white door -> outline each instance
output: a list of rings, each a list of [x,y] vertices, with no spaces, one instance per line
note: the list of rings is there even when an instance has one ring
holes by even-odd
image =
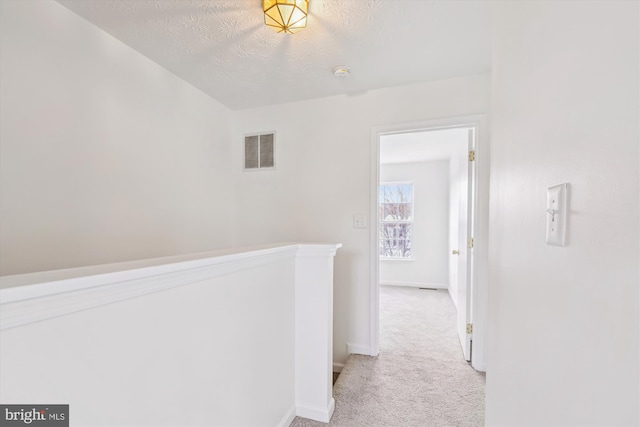
[[[453,255],[457,258],[457,330],[464,356],[467,361],[471,361],[472,327],[472,319],[473,259],[473,239],[475,211],[475,129],[469,129],[468,136],[468,153],[462,153],[461,157],[459,198],[458,233],[458,253]]]

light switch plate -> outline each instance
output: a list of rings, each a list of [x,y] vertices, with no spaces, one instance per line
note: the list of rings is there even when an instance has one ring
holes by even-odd
[[[548,245],[561,246],[565,246],[566,240],[566,228],[568,212],[567,211],[567,200],[568,184],[566,183],[547,188],[547,208],[546,213],[547,217],[546,226],[546,241]]]
[[[353,219],[353,227],[356,228],[367,228],[367,218],[366,214],[354,214]]]

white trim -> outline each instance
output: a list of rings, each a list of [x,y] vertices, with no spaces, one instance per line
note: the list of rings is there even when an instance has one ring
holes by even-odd
[[[370,347],[367,345],[357,344],[347,343],[347,353],[350,354],[354,354],[369,355],[374,356],[378,354],[371,354]]]
[[[343,368],[344,368],[345,364],[341,363],[334,362],[333,365],[333,372],[336,373],[341,373]]]
[[[381,281],[379,286],[387,286],[410,287],[420,288],[439,289],[447,289],[449,288],[448,284],[435,283],[417,282],[406,282],[392,281],[394,282]]]
[[[416,262],[415,258],[411,257],[406,258],[392,257],[385,257],[381,256],[379,261],[386,262]]]
[[[287,258],[295,258],[296,247],[288,246],[265,251],[258,256],[251,252],[216,258],[208,258],[187,262],[149,267],[136,270],[124,271],[16,287],[0,290],[0,331],[73,313],[92,308],[198,282],[271,263]]]
[[[453,304],[456,309],[456,311],[457,313],[458,305],[456,296],[452,294],[452,289],[450,288],[448,288],[448,293]]]
[[[14,289],[10,292],[16,292],[21,286],[43,284],[53,282],[69,282],[67,292],[76,289],[72,284],[72,279],[81,279],[80,287],[84,287],[89,279],[95,286],[119,280],[128,280],[208,265],[220,264],[243,259],[258,257],[283,250],[287,248],[295,249],[298,245],[294,243],[279,243],[273,244],[197,253],[115,263],[23,274],[7,276],[0,276],[0,287],[3,291],[0,296],[7,295],[3,290]],[[34,291],[28,290],[29,295]],[[50,289],[48,284],[45,289]]]
[[[296,407],[292,406],[285,414],[281,420],[277,425],[277,427],[289,427],[291,423],[292,423],[296,416]]]
[[[477,122],[476,145],[476,209],[474,245],[474,294],[472,299],[473,309],[473,347],[471,364],[477,370],[486,372],[486,345],[488,333],[488,324],[487,320],[488,312],[488,290],[489,286],[488,277],[489,202],[489,173],[490,167],[489,160],[490,140],[488,119],[484,117]]]
[[[376,357],[379,353],[379,265],[380,261],[378,236],[379,236],[378,224],[379,220],[378,216],[379,212],[380,152],[379,136],[383,128],[375,127],[371,129],[370,168],[370,184],[371,188],[370,199],[370,224],[376,224],[370,227],[370,239],[369,243],[370,251],[370,292],[369,311],[370,309],[369,346],[368,351],[357,354],[368,354]],[[348,353],[351,354],[348,345]]]
[[[484,114],[472,115],[371,127],[370,162],[370,224],[378,224],[378,189],[380,173],[380,136],[384,135],[469,127],[475,127],[477,131],[476,138],[476,160],[477,180],[476,184],[477,210],[475,236],[475,248],[474,291],[472,299],[474,318],[474,326],[472,367],[483,372],[486,368],[485,351],[487,321],[486,320],[487,313],[488,271],[488,240],[489,162],[489,142],[488,117]],[[379,355],[379,263],[377,227],[371,227],[370,240],[370,331],[369,355]]]
[[[3,277],[1,282],[4,289],[0,289],[0,331],[136,297],[198,282],[203,280],[257,267],[295,256],[332,257],[341,245],[283,244],[240,250],[220,251],[184,256],[160,258],[117,264]],[[119,266],[125,271],[117,271]]]
[[[313,407],[308,405],[302,404],[296,404],[296,415],[305,418],[326,423],[330,421],[335,409],[335,399],[332,397],[327,408],[323,408]]]
[[[320,243],[316,244],[306,243],[301,244],[297,244],[297,256],[314,257],[322,257],[335,256],[337,252],[337,249],[341,248],[343,244],[324,244]]]
[[[380,185],[398,185],[409,184],[413,186],[414,185],[414,181],[408,180],[405,181],[401,180],[390,180],[392,181],[388,181],[380,182]],[[413,196],[413,187],[412,189],[412,198]]]

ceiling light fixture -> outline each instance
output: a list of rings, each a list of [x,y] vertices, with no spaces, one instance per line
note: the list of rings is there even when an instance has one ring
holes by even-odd
[[[263,0],[263,9],[265,17],[265,24],[273,29],[277,32],[294,33],[306,27],[308,10],[308,0]]]

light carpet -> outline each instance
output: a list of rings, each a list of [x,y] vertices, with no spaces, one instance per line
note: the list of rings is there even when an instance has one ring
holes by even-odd
[[[484,426],[484,395],[485,375],[474,370],[464,359],[456,331],[456,312],[447,291],[388,286],[380,286],[380,355],[376,357],[357,355],[350,356],[334,386],[335,412],[329,424],[296,417],[290,427],[309,427],[332,426],[340,427],[469,426]]]

